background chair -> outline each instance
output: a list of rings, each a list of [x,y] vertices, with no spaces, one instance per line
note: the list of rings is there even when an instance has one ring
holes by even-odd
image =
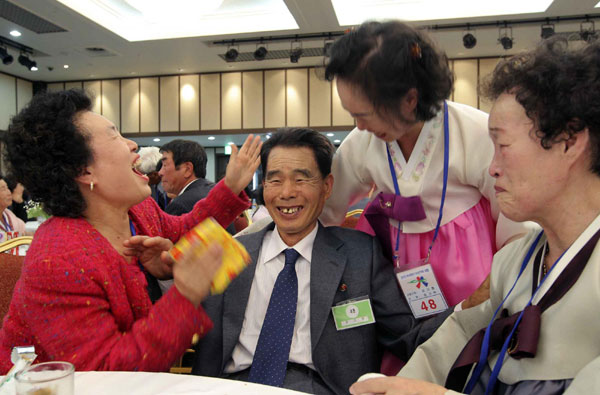
[[[24,256],[21,256],[4,253],[0,253],[0,326],[1,328],[4,317],[7,313],[11,301],[14,288],[17,281],[20,277]]]
[[[343,227],[350,228],[354,229],[359,219],[363,212],[363,209],[356,209],[348,212],[347,213],[345,219],[341,225],[339,226]]]

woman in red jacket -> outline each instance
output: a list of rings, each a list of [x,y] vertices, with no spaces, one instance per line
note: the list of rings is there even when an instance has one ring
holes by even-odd
[[[211,279],[221,262],[221,249],[213,245],[204,256],[169,266],[154,255],[137,253],[140,244],[165,249],[164,243],[174,242],[188,230],[206,217],[212,216],[225,226],[232,222],[249,204],[242,190],[249,182],[259,163],[260,140],[249,138],[239,151],[234,147],[225,178],[189,214],[178,217],[166,215],[149,196],[148,178],[133,168],[138,158],[136,143],[123,137],[112,122],[91,111],[91,101],[83,92],[74,90],[36,95],[28,106],[12,120],[7,137],[7,155],[15,176],[52,217],[39,227],[26,257],[21,277],[15,288],[11,305],[0,332],[0,375],[11,367],[10,353],[13,346],[34,345],[40,362],[55,360],[70,361],[79,370],[117,370],[164,371],[198,338],[211,329],[212,323],[199,304],[208,293]],[[149,301],[145,271],[159,278],[174,278],[175,286],[154,305]]]

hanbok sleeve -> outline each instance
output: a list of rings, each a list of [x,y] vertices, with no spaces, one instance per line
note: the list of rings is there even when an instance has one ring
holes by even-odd
[[[344,220],[348,207],[367,196],[373,185],[373,180],[369,173],[365,171],[367,162],[376,158],[368,158],[366,151],[366,147],[362,143],[361,135],[367,132],[356,129],[350,133],[337,150],[334,156],[332,166],[332,173],[334,180],[332,193],[330,197],[327,201],[320,217],[321,222],[326,226],[335,225],[340,225]]]
[[[600,357],[597,357],[585,366],[575,377],[573,381],[564,393],[566,395],[586,395],[600,392],[600,375],[597,373],[600,372]]]

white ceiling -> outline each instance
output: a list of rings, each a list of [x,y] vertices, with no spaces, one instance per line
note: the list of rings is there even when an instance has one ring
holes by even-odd
[[[61,33],[36,34],[0,17],[0,36],[9,38],[48,55],[35,58],[40,70],[36,72],[28,71],[16,61],[18,54],[9,48],[16,60],[10,65],[0,65],[0,71],[31,80],[39,80],[48,82],[136,76],[149,76],[192,73],[310,66],[322,64],[323,57],[302,57],[297,64],[291,64],[288,59],[226,63],[219,55],[226,51],[227,47],[211,45],[213,41],[238,38],[342,31],[347,27],[339,26],[330,0],[284,0],[300,29],[295,30],[203,37],[134,42],[129,42],[54,0],[9,0],[13,3],[67,30]],[[512,54],[531,46],[539,41],[541,24],[513,26],[514,45],[512,50],[505,52],[497,42],[499,33],[496,27],[479,28],[474,31],[478,42],[475,48],[468,50],[462,46],[463,29],[432,31],[432,36],[451,58],[463,58]],[[538,18],[550,18],[580,15],[600,15],[600,9],[594,7],[599,0],[555,0],[546,12],[523,15],[504,15],[500,17],[485,17],[424,22],[420,24],[427,26]],[[557,32],[573,32],[580,30],[580,21],[555,23]],[[102,47],[116,55],[109,57],[94,57],[85,52],[85,47]],[[290,49],[290,41],[269,44],[269,50]],[[239,45],[239,52],[253,52],[255,44]],[[304,48],[323,45],[323,40],[304,42]],[[16,28],[22,32],[22,36],[18,38],[9,37],[8,32]],[[252,0],[224,0],[228,2]],[[64,69],[63,64],[68,64],[70,69]],[[597,22],[600,30],[600,18]]]

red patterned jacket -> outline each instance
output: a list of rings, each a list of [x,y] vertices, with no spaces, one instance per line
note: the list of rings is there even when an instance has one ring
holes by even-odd
[[[69,361],[75,365],[76,370],[164,371],[190,346],[194,334],[202,335],[212,328],[212,323],[201,307],[196,308],[173,287],[153,306],[146,291],[146,280],[135,258],[129,264],[94,227],[82,218],[52,217],[40,226],[28,251],[20,278],[15,288],[9,311],[0,330],[0,374],[4,374],[11,368],[10,353],[13,346],[34,345],[38,356],[37,362],[56,360]],[[212,215],[223,225],[230,224],[249,203],[244,193],[236,197],[221,181],[207,197],[196,204],[192,212],[179,217],[171,216],[163,212],[151,198],[131,208],[129,214],[138,235],[162,236],[175,242],[187,231],[204,218]]]

